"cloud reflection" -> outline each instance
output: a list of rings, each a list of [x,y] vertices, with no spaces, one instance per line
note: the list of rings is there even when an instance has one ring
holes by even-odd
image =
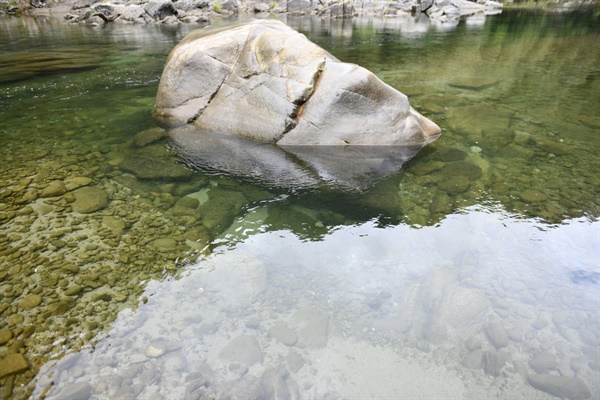
[[[39,395],[52,383],[47,399],[65,398],[65,394],[84,393],[107,399],[126,392],[141,398],[235,397],[237,392],[252,397],[268,396],[275,388],[303,398],[413,396],[417,387],[422,398],[446,396],[456,398],[540,398],[541,392],[526,383],[540,351],[559,355],[561,361],[547,365],[549,375],[576,367],[577,377],[595,398],[598,394],[598,330],[599,288],[570,279],[574,270],[598,274],[599,223],[578,219],[548,229],[535,220],[522,220],[497,211],[472,209],[448,217],[437,226],[414,229],[404,224],[382,228],[374,221],[339,228],[319,241],[303,241],[288,231],[263,232],[246,238],[233,248],[219,248],[213,255],[182,272],[180,278],[149,282],[144,295],[147,301],[134,312],[127,310],[119,315],[110,333],[91,350],[71,354],[42,368],[36,390]],[[375,379],[370,372],[386,366],[406,374],[402,380],[381,370]],[[504,390],[496,392],[498,381]]]

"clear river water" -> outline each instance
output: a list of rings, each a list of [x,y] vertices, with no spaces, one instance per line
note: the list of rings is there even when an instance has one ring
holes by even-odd
[[[360,18],[333,21],[301,17],[283,19],[343,61],[360,64],[408,96],[412,106],[442,127],[443,134],[409,161],[356,188],[339,171],[325,174],[321,183],[295,187],[209,165],[191,164],[159,131],[151,115],[161,71],[170,50],[196,25],[162,26],[117,25],[94,28],[41,19],[0,19],[0,398],[93,399],[575,399],[600,398],[600,22],[592,13],[507,10],[498,15],[465,17],[457,24],[434,24],[424,17]]]

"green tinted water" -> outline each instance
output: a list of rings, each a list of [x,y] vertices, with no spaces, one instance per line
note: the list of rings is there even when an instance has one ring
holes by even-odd
[[[24,354],[28,367],[0,380],[19,399],[34,388],[31,381],[45,362],[94,343],[99,357],[117,359],[106,350],[118,347],[125,358],[116,364],[78,356],[47,373],[61,377],[53,394],[85,377],[106,374],[98,365],[131,372],[138,365],[166,370],[174,361],[153,357],[156,341],[177,342],[179,362],[187,354],[207,361],[214,372],[207,390],[228,396],[221,382],[241,382],[263,372],[239,373],[218,350],[239,333],[257,337],[265,354],[264,370],[277,364],[273,359],[290,355],[268,344],[270,326],[284,324],[294,329],[304,346],[296,349],[317,374],[301,368],[284,379],[295,382],[304,398],[349,397],[340,379],[393,382],[396,378],[356,367],[336,376],[336,362],[324,367],[318,360],[334,358],[328,351],[375,365],[397,365],[407,357],[421,360],[404,371],[417,371],[423,387],[433,387],[419,396],[442,395],[426,374],[435,365],[454,397],[516,398],[501,389],[507,381],[529,399],[550,395],[521,384],[531,370],[531,357],[548,351],[561,362],[550,363],[547,373],[581,377],[593,395],[598,395],[598,249],[600,113],[600,26],[589,14],[547,14],[522,11],[463,21],[452,29],[409,18],[339,20],[289,19],[288,23],[344,61],[359,63],[408,96],[412,105],[443,128],[443,135],[398,171],[358,194],[326,186],[302,190],[273,187],[225,172],[183,170],[164,139],[140,147],[133,136],[155,126],[150,115],[163,63],[172,47],[192,28],[118,26],[96,29],[23,19],[4,19],[0,27],[0,168],[3,177],[0,192],[0,334],[0,358]],[[173,387],[200,368],[188,358],[152,389],[164,397],[169,390],[178,399]],[[132,383],[90,378],[96,393],[109,398]],[[329,322],[329,346],[314,346],[305,326],[321,327],[324,314]],[[399,382],[389,394],[365,384],[356,393],[367,396],[419,395],[401,389],[411,385]],[[81,214],[82,196],[79,188],[96,187],[91,203],[105,195],[107,201]],[[509,346],[493,344],[497,318],[509,328]],[[111,334],[117,342],[95,339],[126,307],[138,312],[120,314]],[[136,372],[131,379],[143,386],[156,381],[157,372]],[[192,271],[175,288],[165,279],[178,271]],[[392,348],[401,359],[383,358],[372,345]],[[142,329],[151,318],[170,319],[174,329],[156,322],[148,332]],[[447,369],[471,378],[475,384],[462,384]],[[207,264],[189,264],[217,248]],[[50,383],[45,373],[37,385],[42,392]],[[211,276],[202,276],[204,269],[223,271]],[[340,336],[360,343],[336,341]],[[492,383],[501,373],[506,381]],[[202,318],[191,314],[203,308]]]

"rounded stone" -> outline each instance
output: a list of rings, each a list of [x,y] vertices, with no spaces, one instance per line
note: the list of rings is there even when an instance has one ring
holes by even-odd
[[[60,196],[66,193],[66,189],[65,184],[61,181],[53,181],[45,188],[39,193],[39,197],[53,197]]]
[[[65,186],[68,191],[70,191],[89,185],[92,181],[92,179],[87,177],[76,177],[65,180]]]
[[[177,245],[177,241],[173,239],[169,238],[162,238],[154,241],[154,246],[161,249],[165,249],[167,250],[174,249]]]
[[[12,339],[13,335],[12,331],[8,329],[2,329],[4,330],[0,330],[0,345],[3,345],[7,343]]]
[[[105,208],[108,204],[108,195],[104,190],[98,187],[84,187],[74,191],[75,200],[72,205],[74,212],[83,213],[91,213]]]
[[[76,295],[82,292],[83,288],[82,287],[77,285],[74,285],[67,288],[64,293],[68,296]]]
[[[154,342],[149,345],[145,350],[145,355],[148,357],[153,358],[157,358],[161,356],[166,352],[167,348],[166,344],[164,342],[158,341],[159,342]]]
[[[196,198],[188,196],[185,196],[181,198],[176,202],[177,207],[178,206],[179,206],[191,209],[196,209],[199,205],[200,201]]]
[[[463,193],[469,188],[470,184],[468,178],[463,175],[457,175],[445,180],[440,183],[440,188],[445,191],[450,195],[455,194]]]
[[[22,301],[21,299],[20,306],[25,310],[30,310],[40,305],[42,301],[42,297],[38,295],[34,294],[33,294],[26,296]]]
[[[528,189],[521,192],[520,196],[522,200],[528,203],[542,202],[548,199],[546,195],[536,190]]]

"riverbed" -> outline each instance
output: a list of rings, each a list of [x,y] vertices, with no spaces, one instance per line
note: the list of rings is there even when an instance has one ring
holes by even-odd
[[[599,217],[600,27],[590,14],[506,11],[499,15],[463,18],[458,24],[436,24],[415,16],[329,20],[290,16],[281,18],[341,60],[362,65],[405,94],[417,110],[440,125],[444,134],[408,161],[366,185],[350,187],[337,175],[317,184],[296,187],[188,161],[156,127],[151,114],[162,67],[170,50],[196,25],[160,26],[113,25],[98,29],[41,19],[3,19],[0,25],[0,166],[3,176],[0,191],[0,351],[4,397],[23,398],[310,398],[484,398],[507,399],[598,398],[600,394],[600,230]]]

